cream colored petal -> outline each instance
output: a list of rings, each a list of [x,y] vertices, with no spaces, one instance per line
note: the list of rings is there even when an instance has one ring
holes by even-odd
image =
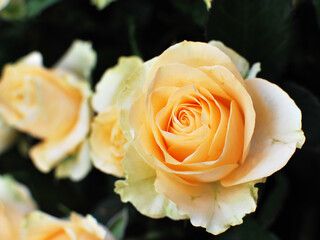
[[[251,67],[247,74],[246,78],[256,78],[257,74],[261,71],[261,65],[258,61],[257,63],[254,63]]]
[[[149,71],[146,84],[148,84],[154,76],[158,69],[165,65],[172,64],[181,64],[186,65],[193,68],[197,68],[203,66],[213,66],[218,65],[223,66],[230,70],[240,81],[244,81],[243,80],[241,75],[232,61],[229,56],[228,56],[218,48],[209,44],[200,42],[192,42],[184,41],[170,47],[159,56]]]
[[[0,117],[0,154],[1,154],[5,151],[13,144],[16,139],[18,135],[18,132],[13,128],[6,124]]]
[[[96,112],[100,112],[104,110],[108,106],[116,104],[119,93],[123,86],[125,82],[135,70],[141,66],[143,62],[140,58],[135,56],[129,57],[120,57],[116,66],[113,67],[106,70],[102,77],[96,86],[95,92],[92,98],[92,104],[93,108]]]
[[[305,140],[303,132],[301,129],[301,112],[292,99],[280,88],[276,85],[262,79],[246,79],[246,87],[252,98],[256,114],[256,124],[253,137],[251,143],[250,152],[242,165],[221,181],[224,186],[230,186],[247,182],[266,177],[281,169],[288,161],[297,148],[301,148]]]
[[[93,49],[91,43],[89,42],[79,40],[75,40],[66,52],[62,57],[55,65],[53,68],[65,70],[72,73],[77,75],[80,79],[87,80],[90,76],[92,69],[95,67],[97,58],[96,53]]]
[[[118,180],[115,184],[115,192],[119,194],[123,202],[130,202],[137,208],[139,212],[147,216],[154,218],[159,218],[167,216],[173,219],[182,219],[186,217],[179,214],[177,210],[176,205],[165,197],[164,195],[160,194],[155,191],[154,182],[156,178],[156,174],[155,170],[150,167],[138,153],[132,144],[128,143],[126,146],[126,152],[125,157],[122,161],[125,170],[126,176],[127,176],[125,180]]]
[[[147,78],[147,74],[150,68],[157,58],[154,58],[145,63],[140,67],[126,80],[124,85],[119,94],[118,101],[118,106],[121,110],[120,117],[120,125],[123,132],[125,136],[128,140],[132,140],[135,136],[133,135],[135,134],[131,129],[131,124],[135,124],[138,126],[144,125],[145,121],[145,113],[142,107],[144,106],[144,99],[141,97],[143,93],[143,87]],[[132,123],[132,119],[130,119],[130,109],[133,104],[135,104],[138,106],[140,111],[135,114],[141,117],[136,122]],[[139,104],[135,103],[139,101]]]
[[[17,61],[18,64],[25,64],[25,65],[41,67],[43,66],[43,57],[41,53],[34,51],[36,52],[31,52],[31,53],[22,58]]]
[[[204,1],[206,5],[208,10],[211,8],[211,1],[213,0],[204,0]]]
[[[209,44],[218,48],[230,57],[232,61],[236,66],[238,70],[241,74],[244,79],[246,77],[249,70],[249,62],[243,57],[232,49],[224,45],[221,41],[211,40],[209,43]]]
[[[80,144],[72,154],[60,163],[58,165],[55,170],[55,177],[58,178],[69,178],[73,181],[79,181],[83,179],[89,173],[91,169],[90,152],[90,148],[88,140],[86,140]]]
[[[60,162],[63,158],[72,153],[75,149],[85,138],[89,131],[89,125],[91,113],[88,101],[90,93],[89,88],[87,84],[78,82],[78,86],[83,93],[81,106],[80,107],[76,124],[73,127],[70,132],[58,139],[48,139],[42,142],[31,148],[30,153],[31,158],[38,169],[43,172],[48,172]]]
[[[243,222],[242,218],[247,214],[256,210],[257,192],[258,189],[254,186],[256,182],[248,183],[230,187],[224,187],[218,182],[194,185],[187,185],[175,180],[174,178],[159,171],[157,171],[157,178],[155,183],[156,191],[163,194],[177,205],[180,213],[185,214],[190,217],[191,225],[204,227],[209,232],[216,235],[226,231],[231,226],[237,225]]]

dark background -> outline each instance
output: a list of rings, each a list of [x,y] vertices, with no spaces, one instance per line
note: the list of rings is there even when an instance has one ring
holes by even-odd
[[[248,59],[250,63],[261,62],[262,70],[257,76],[280,85],[296,102],[302,111],[306,142],[302,149],[297,151],[290,161],[282,170],[268,178],[266,183],[260,185],[257,211],[244,218],[244,223],[218,236],[211,235],[202,228],[193,227],[189,221],[174,221],[167,218],[155,220],[141,215],[129,204],[122,204],[119,197],[113,191],[113,183],[116,179],[93,169],[85,179],[77,183],[66,180],[56,180],[52,174],[43,174],[37,171],[28,157],[22,156],[17,145],[0,157],[0,174],[8,173],[29,187],[41,210],[59,217],[64,217],[72,210],[84,214],[91,213],[103,224],[108,223],[112,230],[122,233],[125,226],[123,239],[228,239],[232,240],[297,239],[319,239],[320,189],[319,173],[320,169],[320,105],[319,101],[320,61],[320,0],[214,0],[208,13],[203,0],[119,0],[100,11],[87,0],[27,0],[23,7],[12,7],[0,13],[0,69],[5,63],[12,62],[34,50],[40,51],[44,56],[45,65],[49,67],[65,52],[74,39],[90,40],[98,54],[98,61],[92,77],[92,87],[97,82],[104,71],[115,64],[120,56],[138,55],[146,60],[158,55],[174,43],[184,40],[202,41],[206,42],[212,39],[220,40]],[[108,220],[123,208],[127,210],[122,211],[116,223]],[[32,144],[34,140],[24,136],[23,140]]]

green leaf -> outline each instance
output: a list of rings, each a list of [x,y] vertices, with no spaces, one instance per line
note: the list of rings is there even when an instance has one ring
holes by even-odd
[[[271,76],[277,76],[282,71],[287,59],[289,51],[291,36],[291,8],[290,1],[284,0],[271,0],[267,1],[263,0],[214,0],[208,18],[208,23],[206,27],[208,41],[213,39],[221,41],[227,46],[231,48],[248,60],[251,64],[255,62],[261,62],[263,73],[262,75],[271,79]]]
[[[320,26],[320,0],[312,0],[313,3],[315,7],[317,14],[318,23]]]
[[[44,10],[61,0],[29,0],[26,2],[27,8],[27,17],[33,17],[39,14]]]
[[[11,21],[13,20],[17,20],[22,19],[26,16],[27,9],[26,8],[25,0],[11,0],[7,7],[0,12],[0,18]]]
[[[302,114],[303,131],[304,131],[306,138],[306,143],[303,148],[304,150],[308,150],[314,153],[320,154],[320,128],[319,124],[320,120],[320,103],[317,97],[312,94],[309,90],[297,84],[291,82],[287,82],[284,84],[282,84],[283,87],[294,100],[301,110]]]
[[[11,0],[9,4],[0,14],[0,18],[11,21],[16,20],[22,20],[26,18],[29,18],[34,17],[38,15],[43,11],[49,7],[61,0]]]
[[[119,212],[113,217],[108,221],[107,226],[108,228],[116,238],[116,239],[120,240],[123,239],[127,225],[128,225],[129,217],[128,210],[125,208]]]
[[[225,233],[217,237],[215,240],[258,240],[256,239],[263,240],[277,240],[278,238],[273,234],[264,229],[251,217],[247,217],[242,225],[234,227]]]
[[[266,228],[270,226],[273,222],[277,216],[277,215],[282,208],[284,203],[284,201],[288,191],[288,181],[286,177],[280,173],[275,175],[275,182],[271,191],[264,202],[260,207],[260,213],[258,219],[262,226],[262,227]]]

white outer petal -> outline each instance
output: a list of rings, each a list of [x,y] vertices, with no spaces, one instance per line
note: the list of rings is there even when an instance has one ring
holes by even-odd
[[[292,99],[278,86],[262,79],[255,78],[245,80],[246,87],[253,100],[254,106],[256,113],[256,125],[252,139],[249,153],[244,163],[222,181],[223,186],[230,186],[251,181],[269,176],[280,169],[285,166],[297,148],[301,148],[305,140],[303,132],[301,129],[301,112]]]

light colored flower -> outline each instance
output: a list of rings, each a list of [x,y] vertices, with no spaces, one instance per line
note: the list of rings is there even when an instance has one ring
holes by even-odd
[[[124,82],[131,74],[135,70],[143,64],[142,60],[140,58],[132,56],[133,57],[121,57],[119,60],[117,65],[107,70],[106,71],[96,87],[96,91],[93,96],[92,103],[93,109],[99,114],[93,119],[90,138],[91,148],[91,156],[93,164],[95,167],[106,173],[114,175],[118,177],[122,177],[124,173],[121,161],[124,156],[124,146],[126,140],[120,128],[119,119],[120,111],[116,105],[118,95],[123,86]]]
[[[218,42],[205,43],[184,41],[169,48],[159,56],[146,62],[127,79],[119,98],[119,107],[121,111],[120,125],[128,142],[125,147],[125,156],[122,161],[127,179],[117,181],[115,191],[121,195],[122,202],[130,201],[141,213],[154,218],[167,216],[174,219],[190,218],[192,225],[204,227],[209,233],[218,234],[235,225],[242,223],[242,218],[248,213],[256,211],[257,189],[254,185],[285,166],[297,147],[301,148],[305,139],[301,126],[301,112],[290,97],[276,85],[255,76],[260,68],[258,63],[250,69],[245,59],[229,48]],[[252,78],[244,80],[244,75]]]
[[[86,240],[114,240],[114,238],[110,232],[96,221],[90,214],[85,217],[75,213],[71,213],[69,220],[65,219],[59,219],[39,211],[35,211],[27,215],[24,221],[23,231],[21,236],[21,240]]]
[[[42,56],[36,52],[32,53],[15,64],[5,65],[0,83],[0,112],[7,124],[19,130],[29,134],[41,140],[42,141],[30,149],[30,156],[37,168],[43,172],[47,172],[58,165],[65,158],[75,155],[74,151],[83,143],[89,131],[90,115],[89,98],[91,93],[89,84],[86,80],[88,79],[89,72],[95,64],[95,54],[92,50],[90,44],[76,40],[67,53],[58,63],[53,69],[48,69],[42,66]],[[88,157],[87,162],[91,161]]]
[[[22,221],[25,215],[31,211],[35,210],[36,206],[27,188],[23,185],[17,182],[12,178],[8,176],[0,176],[0,239],[7,240],[15,240],[19,239]]]

